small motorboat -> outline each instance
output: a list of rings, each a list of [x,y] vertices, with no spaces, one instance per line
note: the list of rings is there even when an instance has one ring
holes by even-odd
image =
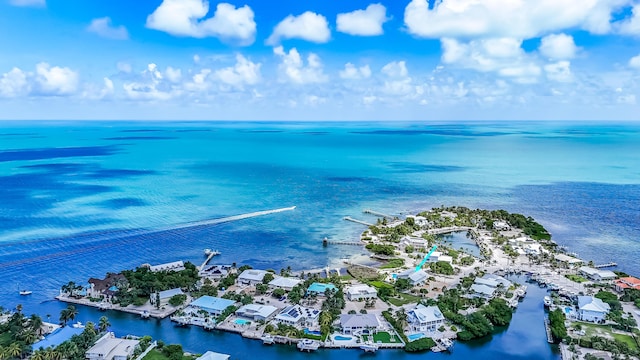
[[[32,291],[28,290],[23,290],[18,293],[23,296],[30,295],[32,294]]]

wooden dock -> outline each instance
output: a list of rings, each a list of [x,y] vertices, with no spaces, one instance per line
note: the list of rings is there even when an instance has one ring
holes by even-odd
[[[370,209],[367,209],[363,210],[363,213],[377,216],[390,219],[391,220],[395,218],[394,216],[389,215],[375,211],[374,211]]]
[[[326,236],[323,240],[323,246],[332,245],[342,245],[361,246],[365,244],[362,242],[346,241],[342,241],[338,240],[338,241],[333,240],[329,240]]]
[[[553,344],[554,342],[553,336],[551,330],[549,320],[547,317],[545,317],[544,322],[547,338],[548,343]]]
[[[349,221],[363,225],[368,226],[374,226],[374,224],[368,223],[364,221],[355,219],[348,216],[346,217],[345,217],[342,219]]]
[[[619,265],[615,262],[609,262],[604,264],[594,265],[594,268],[600,269],[601,268],[615,267]]]

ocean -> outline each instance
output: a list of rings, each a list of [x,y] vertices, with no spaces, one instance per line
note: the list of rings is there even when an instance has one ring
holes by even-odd
[[[0,277],[4,286],[0,292],[0,305],[8,309],[22,302],[27,313],[34,312],[56,319],[63,305],[51,300],[63,284],[71,280],[77,282],[145,264],[185,260],[200,264],[205,247],[223,252],[214,262],[248,264],[256,267],[306,269],[338,266],[341,258],[366,252],[355,246],[322,246],[322,239],[351,240],[364,230],[364,226],[342,220],[346,216],[373,222],[376,218],[362,213],[364,208],[400,216],[443,205],[506,210],[530,215],[547,227],[556,242],[597,263],[616,261],[622,271],[640,275],[640,124],[516,122],[448,124],[386,123],[75,122],[1,122],[0,127]],[[203,351],[205,342],[189,342],[190,335],[237,344],[230,352],[253,347],[234,335],[174,329],[170,324],[153,324],[142,329],[158,336],[184,341],[187,350]],[[209,226],[178,228],[173,225],[295,205],[296,210]],[[515,323],[498,337],[507,341],[455,346],[474,346],[474,354],[508,355],[509,334]],[[123,334],[141,330],[129,324],[129,315],[112,314],[115,333]],[[546,353],[534,348],[528,358],[556,358],[554,351],[545,343]],[[34,292],[30,297],[20,297],[17,292],[24,287]],[[96,314],[90,309],[81,309],[82,320]],[[287,350],[270,350],[258,348],[271,354]],[[237,353],[234,358],[251,358]]]

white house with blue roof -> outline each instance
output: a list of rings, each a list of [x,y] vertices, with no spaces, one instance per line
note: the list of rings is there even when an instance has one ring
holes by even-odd
[[[179,288],[174,288],[176,289],[164,290],[166,291],[161,291],[158,293],[152,293],[150,296],[150,303],[155,305],[158,298],[159,296],[160,304],[159,306],[164,306],[168,304],[170,299],[174,296],[177,295],[181,295],[185,293]]]
[[[208,296],[203,296],[192,302],[189,306],[196,309],[205,311],[214,316],[220,315],[223,311],[229,307],[234,305],[236,301],[216,297]]]
[[[407,312],[407,321],[412,331],[417,332],[432,332],[436,330],[445,323],[445,318],[440,310],[437,306],[425,306],[419,303],[415,308]]]
[[[603,322],[606,316],[610,310],[610,306],[606,303],[605,303],[600,299],[590,296],[578,296],[578,319],[583,321],[596,322]]]
[[[81,334],[85,329],[80,327],[74,327],[66,326],[55,330],[43,339],[33,344],[32,347],[35,350],[42,348],[47,348],[49,347],[54,348],[66,341],[72,338],[72,336]]]

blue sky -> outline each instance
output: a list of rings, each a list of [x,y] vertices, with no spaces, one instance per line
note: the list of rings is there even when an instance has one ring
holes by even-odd
[[[382,1],[256,0],[234,1],[173,0],[101,1],[71,0],[0,0],[0,118],[4,119],[313,120],[361,120],[590,119],[638,120],[640,112],[640,5],[634,0],[550,0],[528,1],[500,0],[404,0]]]

